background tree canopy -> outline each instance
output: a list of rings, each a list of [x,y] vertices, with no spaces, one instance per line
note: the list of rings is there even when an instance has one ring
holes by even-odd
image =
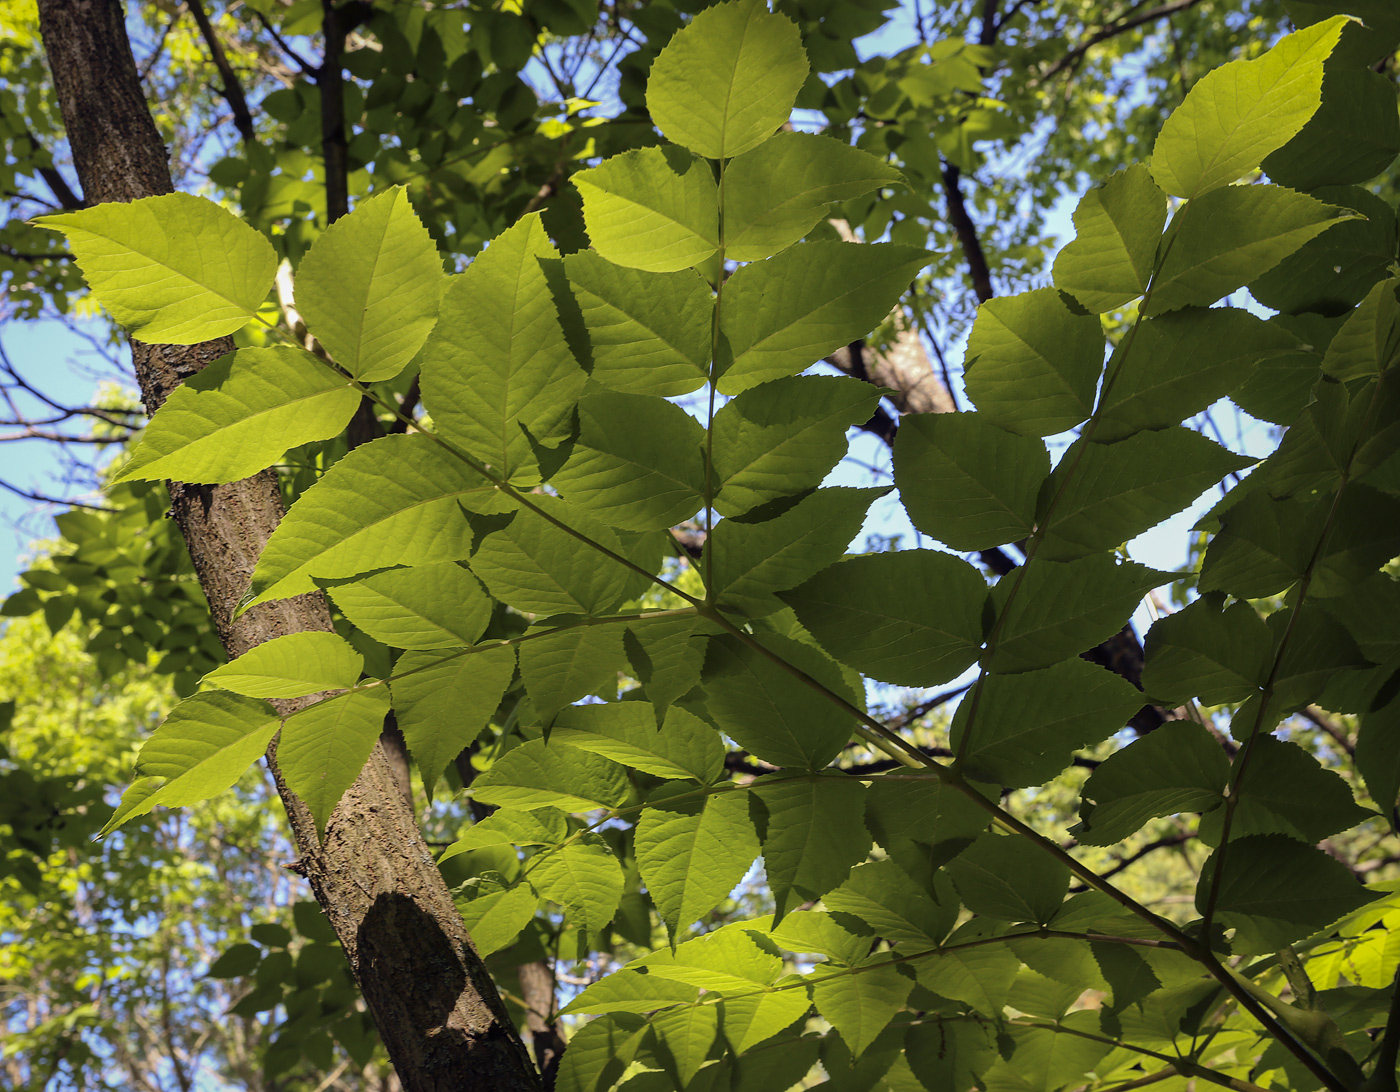
[[[927,3],[422,4],[312,0],[142,5],[7,2],[0,37],[4,318],[71,325],[128,378],[73,402],[51,361],[3,353],[7,441],[63,445],[76,493],[2,609],[3,1071],[7,1088],[193,1089],[968,1090],[1181,1088],[1395,1090],[1400,1038],[1400,795],[1396,556],[1400,551],[1395,57],[1400,21],[1388,0]],[[1134,561],[1138,537],[1215,491],[1171,570]]]

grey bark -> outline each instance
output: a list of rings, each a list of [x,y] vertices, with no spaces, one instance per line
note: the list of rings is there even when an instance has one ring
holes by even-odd
[[[268,756],[301,856],[300,867],[335,929],[405,1088],[411,1092],[510,1092],[539,1089],[539,1080],[406,805],[383,747],[378,748],[331,818],[322,844],[308,812],[282,782],[272,748]],[[112,0],[39,0],[40,26],[85,202],[124,202],[173,191],[166,154],[142,94],[119,4]],[[266,472],[222,487],[169,483],[172,516],[181,527],[223,645],[232,657],[281,634],[331,629],[329,610],[319,594],[266,604],[234,618],[259,553],[283,514],[275,476]],[[133,362],[148,413],[153,413],[182,380],[233,348],[227,338],[188,347],[133,345]]]

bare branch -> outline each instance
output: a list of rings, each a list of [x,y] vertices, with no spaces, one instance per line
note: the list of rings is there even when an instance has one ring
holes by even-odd
[[[1037,79],[1036,84],[1044,84],[1066,69],[1075,66],[1093,46],[1151,22],[1167,18],[1198,5],[1202,0],[1172,0],[1170,2],[1101,28],[1058,60]]]
[[[110,507],[85,503],[74,500],[53,497],[24,490],[0,478],[0,488],[24,499],[38,503],[51,504],[66,507],[73,507],[107,513],[115,513],[119,510]]]
[[[189,9],[209,50],[212,62],[219,73],[223,84],[219,92],[231,109],[233,122],[245,144],[253,144],[256,139],[252,117],[239,80],[227,58],[220,41],[203,7],[202,0],[188,0]]]

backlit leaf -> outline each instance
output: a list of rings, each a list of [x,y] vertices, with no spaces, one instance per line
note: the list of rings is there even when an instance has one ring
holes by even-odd
[[[872,678],[901,685],[932,686],[953,679],[977,660],[983,636],[983,609],[988,592],[982,575],[962,559],[935,551],[911,550],[855,556],[829,567],[795,589],[780,594],[781,599],[796,610],[799,620],[832,655]]]
[[[727,259],[746,262],[767,258],[801,239],[826,215],[830,202],[848,200],[876,189],[903,181],[899,171],[871,154],[825,136],[799,132],[780,132],[730,163],[727,168],[722,209]]]
[[[594,249],[605,259],[625,267],[654,272],[676,272],[706,261],[719,247],[718,192],[711,165],[676,148],[641,148],[610,158],[597,167],[573,174],[571,180],[583,196],[584,216]]]
[[[612,918],[623,891],[623,868],[604,839],[597,834],[584,834],[577,840],[565,843],[557,849],[544,851],[530,860],[525,875],[540,895],[564,905],[575,925],[597,936]]]
[[[595,388],[579,401],[580,434],[567,463],[550,480],[568,500],[611,526],[637,531],[667,528],[695,515],[704,505],[705,474],[704,427],[680,407],[657,397],[622,393]]]
[[[780,379],[745,391],[722,406],[713,418],[712,439],[716,489],[715,508],[725,516],[737,516],[763,503],[805,491],[818,485],[846,452],[846,429],[870,418],[880,394],[867,383],[843,377],[803,376]]]
[[[416,215],[402,185],[360,201],[353,212],[327,227],[312,245],[298,266],[295,287],[296,304],[310,330],[341,367],[363,382],[386,380],[398,374],[425,342],[433,327],[444,279],[443,265],[435,243]]]
[[[1071,878],[1068,867],[1026,839],[989,833],[983,835],[945,867],[965,906],[974,913],[1014,922],[1023,921],[1047,925],[1061,907]]]
[[[359,680],[363,667],[363,657],[335,633],[301,632],[277,637],[256,646],[236,659],[209,672],[204,679],[224,689],[257,698],[289,698],[352,687]]]
[[[1139,164],[1114,174],[1107,182],[1087,192],[1072,215],[1078,235],[1054,259],[1055,286],[1070,293],[1087,309],[1101,313],[1121,306],[1146,292],[1167,214],[1166,195],[1153,183],[1148,168]]]
[[[968,342],[966,354],[966,384],[969,397],[991,423],[1023,436],[1044,436],[1069,429],[1089,416],[1103,363],[1104,339],[1098,316],[1073,313],[1056,290],[1046,288],[988,301],[979,308]]]
[[[1128,838],[1152,818],[1186,812],[1205,812],[1221,803],[1230,765],[1221,746],[1204,727],[1191,721],[1175,721],[1163,725],[1111,755],[1091,774],[1083,789],[1082,822],[1075,832],[1080,843],[1088,845],[1111,845]]]
[[[496,710],[515,673],[515,648],[508,646],[487,646],[478,651],[453,656],[449,650],[437,652],[409,652],[398,659],[390,684],[397,723],[422,776],[430,800],[435,783],[442,770],[478,736]]]
[[[1064,768],[1073,750],[1098,743],[1120,729],[1144,702],[1142,694],[1126,680],[1087,661],[1075,657],[1042,670],[1010,675],[995,674],[984,677],[958,707],[951,729],[953,748],[967,748],[961,762],[969,776],[1009,788],[1024,787],[1046,783]]]
[[[97,300],[137,339],[154,344],[193,344],[233,333],[251,320],[272,287],[278,257],[263,235],[210,200],[183,193],[171,193],[124,203],[112,203],[37,218],[34,223],[63,232]]]
[[[854,1056],[859,1056],[885,1028],[903,1005],[913,985],[913,979],[896,966],[877,964],[824,975],[820,969],[812,976],[814,1002],[818,1012],[834,1026]]]
[[[732,637],[723,637],[710,640],[704,670],[706,713],[723,732],[756,757],[776,765],[818,770],[832,760],[854,732],[855,718],[756,650]],[[849,690],[838,666],[815,647],[773,634],[763,634],[762,645],[859,708],[861,700]]]
[[[660,915],[674,941],[695,921],[705,916],[739,884],[760,852],[748,792],[722,792],[696,797],[654,799],[639,819],[635,839],[638,868]]]
[[[659,729],[649,703],[634,701],[572,707],[563,711],[556,720],[550,738],[662,778],[692,778],[703,783],[712,782],[723,768],[724,749],[717,734],[695,715],[679,707],[671,708]]]
[[[1294,191],[1268,185],[1229,186],[1209,192],[1178,211],[1169,231],[1161,267],[1142,312],[1153,315],[1192,305],[1209,305],[1256,279],[1330,226],[1356,215]]]
[[[290,448],[336,436],[359,406],[360,394],[344,378],[304,351],[288,347],[245,348],[217,360],[176,387],[151,420],[129,460],[123,466],[113,482],[168,479],[217,485],[248,477],[273,464]]]
[[[1042,440],[1006,431],[976,413],[908,415],[901,423],[894,446],[895,479],[909,516],[919,529],[957,550],[978,550],[1026,538],[1033,528],[1037,495],[1050,470],[1049,455]]]
[[[604,386],[627,393],[671,397],[692,392],[704,384],[709,366],[713,299],[711,289],[698,272],[650,273],[611,263],[592,251],[581,251],[564,257],[564,268],[586,327],[593,364],[591,377]]]
[[[252,604],[316,590],[313,577],[346,577],[403,564],[416,565],[464,559],[471,548],[471,528],[462,510],[491,503],[498,494],[486,480],[423,434],[388,436],[360,446],[339,461],[302,496],[274,532],[260,556],[252,577]]]
[[[772,888],[777,919],[802,900],[815,899],[846,881],[852,867],[866,858],[872,841],[863,821],[865,790],[859,781],[845,774],[831,773],[796,777],[765,776],[754,783],[753,790],[762,806],[758,824],[765,868]]]
[[[880,324],[930,258],[925,250],[891,244],[862,244],[838,242],[813,242],[794,245],[776,256],[741,268],[725,282],[720,310],[719,392],[734,395],[769,381],[798,373],[828,354],[864,336]]]
[[[444,563],[389,569],[349,582],[330,582],[326,590],[336,605],[356,627],[390,647],[406,649],[436,649],[470,645],[480,637],[491,617],[492,604],[478,580],[460,564]]]
[[[424,348],[421,368],[423,401],[441,435],[506,475],[528,474],[537,469],[530,439],[550,447],[567,437],[571,415],[586,378],[565,341],[545,264],[558,258],[536,214],[530,214],[500,235],[463,273],[450,278],[441,303],[438,323]]]
[[[519,648],[521,678],[538,716],[546,723],[559,710],[570,703],[594,694],[610,698],[616,694],[619,671],[626,669],[621,627],[616,625],[564,627],[555,632],[535,637],[522,643]]]
[[[675,36],[652,64],[647,87],[647,108],[656,125],[668,139],[710,159],[729,159],[757,146],[787,121],[798,92],[808,77],[808,65],[797,26],[786,17],[769,13],[763,0],[736,0],[704,10]]]
[[[1337,16],[1285,37],[1259,59],[1231,61],[1196,81],[1184,103],[1171,114],[1156,141],[1151,166],[1157,183],[1170,194],[1188,199],[1233,182],[1260,165],[1264,158],[1287,143],[1308,122],[1320,104],[1324,62],[1334,48],[1347,20]]]
[[[1252,606],[1238,602],[1221,611],[1219,603],[1204,597],[1155,622],[1144,640],[1145,660],[1142,677],[1144,689],[1155,698],[1177,704],[1196,696],[1207,706],[1243,700],[1259,692],[1268,677],[1272,640],[1266,625]]]
[[[333,810],[344,793],[356,780],[383,730],[385,718],[389,711],[389,691],[384,685],[348,691],[342,695],[319,702],[285,719],[277,751],[278,762],[287,784],[308,807],[319,828],[323,830]]]
[[[624,769],[614,762],[564,744],[547,744],[542,740],[533,740],[516,747],[495,762],[488,771],[474,782],[471,791],[476,799],[488,803],[530,810],[541,807],[553,807],[573,811],[618,807],[627,797],[630,789]]]

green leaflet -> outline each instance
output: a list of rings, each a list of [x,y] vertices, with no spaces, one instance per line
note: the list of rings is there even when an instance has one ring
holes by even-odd
[[[1192,429],[1179,426],[1158,431],[1142,432],[1112,444],[1095,444],[1080,440],[1059,462],[1042,495],[1047,506],[1053,497],[1053,513],[1040,513],[1044,529],[1036,557],[1063,561],[1114,548],[1148,530],[1190,504],[1225,475],[1247,468],[1254,460],[1236,455]]]
[[[573,706],[560,713],[551,731],[550,740],[565,743],[662,778],[691,778],[704,784],[714,781],[723,768],[725,750],[716,733],[695,715],[679,707],[672,707],[658,730],[655,714],[648,702],[629,701],[598,705]]]
[[[868,861],[855,867],[843,885],[823,895],[823,904],[832,912],[851,914],[867,924],[875,934],[908,951],[922,951],[936,946],[947,934],[956,922],[958,910],[955,899],[945,903],[931,899],[927,891],[908,876],[893,859]],[[867,824],[876,798],[872,786],[867,805]]]
[[[634,1059],[643,1039],[649,1032],[649,1024],[642,1015],[619,1012],[594,1019],[575,1031],[570,1040],[557,1074],[556,1085],[557,1092],[606,1092],[614,1086]]]
[[[905,1054],[910,1068],[926,1088],[969,1087],[984,1074],[999,1057],[996,1024],[977,1016],[944,1018],[914,1024],[909,1027],[905,1043]]]
[[[751,788],[762,806],[758,823],[765,867],[774,894],[775,918],[779,920],[795,902],[817,898],[846,881],[852,867],[866,858],[872,841],[863,821],[865,786],[850,776],[836,772],[797,777],[766,775],[756,780]]]
[[[959,764],[974,778],[1009,788],[1036,786],[1050,780],[1066,766],[1070,751],[1100,742],[1121,728],[1144,703],[1143,695],[1126,680],[1087,661],[1073,657],[1042,670],[1010,675],[986,675],[959,706],[950,729],[954,750],[965,753]],[[975,701],[976,715],[968,742],[964,743]]]
[[[305,351],[288,347],[246,348],[220,358],[176,387],[149,423],[132,455],[112,482],[167,479],[218,485],[251,476],[278,460],[288,449],[337,435],[359,406],[360,394],[349,382]]]
[[[326,590],[336,605],[355,626],[377,640],[392,647],[404,649],[440,649],[470,645],[482,635],[491,616],[492,604],[478,580],[461,565],[451,562],[383,570],[352,581],[326,581]]]
[[[825,911],[801,910],[788,914],[766,934],[767,940],[784,950],[800,957],[810,953],[816,953],[838,963],[853,965],[863,962],[870,954],[876,936],[864,923],[847,915],[834,915]]]
[[[842,488],[818,489],[775,518],[759,523],[722,519],[713,529],[705,547],[711,556],[711,580],[715,597],[722,609],[735,609],[753,618],[779,611],[784,604],[773,593],[789,588],[816,574],[842,556],[859,531],[870,503],[889,492],[882,488]]]
[[[898,779],[871,777],[867,795],[866,823],[873,835],[889,856],[913,881],[937,891],[936,869],[985,829],[989,820],[987,812],[977,804],[930,773],[922,776],[904,775]],[[956,909],[956,897],[947,905]]]
[[[1210,406],[1217,399],[1235,391],[1263,358],[1299,348],[1296,339],[1284,329],[1237,308],[1189,308],[1141,321],[1131,342],[1121,344],[1108,365],[1112,383],[1101,399],[1093,438],[1099,442],[1112,442],[1138,431],[1173,426]]]
[[[1090,190],[1081,200],[1072,218],[1078,234],[1057,256],[1053,268],[1055,286],[1073,295],[1087,309],[1097,313],[1123,306],[1146,291],[1167,217],[1167,196],[1154,184],[1147,166],[1137,164],[1113,175],[1107,182]]]
[[[1251,743],[1247,778],[1240,783],[1239,799],[1231,827],[1231,839],[1260,834],[1283,834],[1311,846],[1375,816],[1374,812],[1358,805],[1348,784],[1337,771],[1321,767],[1317,758],[1295,743],[1260,732]],[[1217,812],[1203,817],[1198,834],[1204,844],[1218,846],[1224,814]]]
[[[979,550],[1025,538],[1033,530],[1037,494],[1051,467],[1048,453],[1042,440],[1009,432],[975,413],[909,415],[902,421],[894,444],[894,471],[901,498],[912,521],[922,531],[957,550]]]
[[[1242,701],[1258,693],[1266,682],[1272,660],[1272,639],[1264,622],[1250,604],[1237,602],[1222,610],[1216,597],[1203,597],[1155,623],[1144,640],[1145,660],[1142,676],[1144,691],[1165,703],[1178,704],[1196,696],[1205,706]]]
[[[1089,649],[1116,633],[1127,621],[1143,593],[1172,579],[1172,574],[1150,569],[1133,562],[1119,562],[1110,554],[1096,554],[1067,562],[1036,562],[1001,579],[990,596],[998,612],[998,628],[983,663],[990,672],[1018,672],[1046,666]],[[1005,607],[1013,588],[1018,588],[1009,607]]]
[[[1279,187],[1262,185],[1224,187],[1199,197],[1178,211],[1166,238],[1160,270],[1142,310],[1145,315],[1159,314],[1192,305],[1209,305],[1259,277],[1320,233],[1356,214],[1323,203],[1309,196]]]
[[[227,690],[257,698],[290,698],[353,687],[359,679],[364,665],[363,657],[342,638],[333,633],[315,632],[298,632],[275,638],[253,648],[236,659],[213,670],[205,676],[205,681]]]
[[[1216,906],[1222,924],[1237,930],[1230,947],[1237,953],[1258,955],[1273,952],[1325,926],[1377,897],[1359,884],[1343,864],[1322,851],[1280,834],[1262,834],[1231,841]],[[1209,898],[1216,861],[1215,854],[1204,864],[1196,896],[1197,911],[1204,913]]]
[[[484,536],[472,557],[471,566],[493,595],[521,611],[542,615],[602,613],[618,604],[624,596],[629,571],[618,562],[607,558],[558,525],[568,526],[617,555],[624,549],[615,533],[557,498],[535,495],[530,502],[559,524],[534,510],[521,508],[505,527]]]
[[[1111,1044],[1048,1028],[1015,1028],[1012,1033],[1015,1048],[1009,1059],[997,1059],[987,1073],[988,1087],[1007,1087],[1001,1081],[1017,1082],[1012,1087],[1041,1089],[1060,1088],[1081,1078],[1112,1050]],[[1059,1024],[1095,1035],[1102,1033],[1097,1014],[1085,1011],[1067,1014]]]
[[[353,690],[320,702],[285,719],[277,750],[277,760],[287,784],[310,810],[318,828],[322,831],[341,796],[356,780],[382,732],[390,705],[388,688],[381,685]]]
[[[616,697],[618,674],[626,666],[621,627],[617,625],[564,627],[555,632],[540,631],[519,646],[521,678],[538,717],[545,723],[569,703],[594,694],[609,698]]]
[[[1127,838],[1153,818],[1185,812],[1206,812],[1223,801],[1223,790],[1229,775],[1229,762],[1221,746],[1204,727],[1190,720],[1166,723],[1113,754],[1092,773],[1082,789],[1081,824],[1073,830],[1080,843],[1088,845],[1111,845]]]
[[[849,200],[876,189],[904,181],[897,170],[877,157],[829,137],[799,132],[779,132],[727,165],[722,208],[725,237],[725,255],[728,260],[747,261],[766,259],[801,239],[825,216],[831,202]]]
[[[912,963],[920,985],[941,997],[964,1002],[979,1013],[999,1013],[1004,1005],[1021,964],[1004,943],[961,949],[954,947],[961,940],[982,940],[986,922],[973,920],[956,930],[938,955]]]
[[[704,505],[705,482],[704,427],[681,407],[657,397],[622,393],[594,387],[579,401],[579,435],[568,462],[550,479],[565,498],[610,526],[637,531],[664,529],[694,516]]]
[[[689,1087],[718,1037],[719,1009],[717,1005],[694,1005],[678,1007],[654,1017],[651,1021],[658,1059],[676,1088]]]
[[[1027,840],[1019,837],[988,833],[982,835],[945,867],[966,908],[977,914],[1013,922],[1031,922],[1046,926],[1059,910],[1067,893],[1070,877],[1068,867]]]
[[[726,999],[722,1004],[722,1033],[731,1052],[740,1054],[778,1034],[806,1015],[812,1005],[806,991],[787,990]],[[740,1073],[747,1079],[754,1068],[751,1063],[786,1050],[794,1043],[774,1044],[750,1059],[739,1060]],[[796,1040],[797,1047],[811,1049],[804,1068],[801,1059],[795,1063],[803,1076],[812,1065],[818,1044],[814,1039]],[[781,1087],[779,1082],[755,1085],[755,1089]]]
[[[761,504],[816,487],[846,452],[846,428],[868,420],[879,400],[879,392],[868,383],[844,377],[802,376],[779,379],[745,391],[722,406],[714,415],[712,433],[716,510],[726,517],[737,516]]]
[[[597,834],[585,833],[575,840],[541,852],[528,862],[526,875],[538,894],[566,906],[573,924],[597,937],[612,918],[623,892],[623,868],[604,839]]]
[[[653,975],[698,986],[712,992],[752,992],[756,986],[772,985],[784,974],[783,962],[770,948],[756,941],[768,924],[766,917],[753,920],[732,922],[687,941],[673,950],[662,948],[629,964],[633,967],[644,967]]]
[[[1285,312],[1319,311],[1329,315],[1344,313],[1363,299],[1374,284],[1386,278],[1391,258],[1397,251],[1397,226],[1395,210],[1369,191],[1352,185],[1318,189],[1311,195],[1330,204],[1360,212],[1366,219],[1350,220],[1334,225],[1286,258],[1279,265],[1249,285],[1250,292],[1261,304]]]
[[[353,212],[327,227],[311,246],[298,267],[295,285],[296,302],[309,330],[349,375],[367,383],[397,376],[426,341],[436,320],[439,298],[445,280],[443,262],[432,239],[412,209],[405,186],[397,186],[361,201]]]
[[[748,645],[726,635],[709,641],[704,670],[706,712],[719,729],[756,757],[776,765],[817,770],[832,760],[854,732],[854,717]],[[858,708],[863,708],[863,700],[850,690],[837,665],[815,647],[773,634],[763,634],[762,645]]]
[[[616,763],[565,744],[547,744],[542,740],[532,740],[512,749],[494,763],[489,770],[472,785],[473,796],[483,802],[529,810],[548,806],[576,812],[617,807],[629,796],[630,788],[624,769]]]
[[[1327,347],[1322,364],[1325,373],[1343,381],[1383,373],[1400,357],[1400,279],[1392,278],[1374,285],[1357,309],[1350,314]]]
[[[1188,199],[1233,182],[1260,165],[1264,158],[1286,144],[1310,119],[1320,104],[1324,62],[1335,46],[1347,20],[1337,16],[1287,36],[1259,59],[1232,61],[1212,71],[1196,83],[1181,106],[1168,119],[1155,143],[1151,167],[1156,182],[1170,194]]]
[[[742,267],[725,282],[720,307],[719,392],[733,396],[764,383],[800,372],[836,349],[870,333],[886,316],[930,258],[925,250],[889,244],[814,242],[797,244],[771,258]]]
[[[1104,357],[1104,335],[1098,317],[1071,311],[1058,291],[1046,288],[988,301],[979,308],[968,342],[965,368],[968,395],[989,422],[1023,436],[1045,436],[1072,428],[1090,415]]]
[[[1226,591],[1240,598],[1261,598],[1279,593],[1294,583],[1306,569],[1315,541],[1314,535],[1298,534],[1298,527],[1310,525],[1298,522],[1307,517],[1302,503],[1290,500],[1277,501],[1261,490],[1250,490],[1222,516],[1223,528],[1212,540],[1206,552],[1198,585],[1201,592]]]
[[[647,86],[647,108],[653,121],[668,139],[710,159],[730,159],[762,143],[787,121],[798,92],[807,78],[809,69],[797,26],[784,16],[769,13],[762,0],[737,0],[705,10],[674,36],[652,65]]]
[[[929,686],[950,681],[977,660],[983,637],[983,610],[988,594],[983,576],[963,559],[926,549],[855,556],[829,567],[795,589],[779,594],[783,601],[793,607],[803,625],[832,655],[872,678],[901,685]]]
[[[662,719],[673,702],[683,697],[699,683],[704,650],[698,643],[700,634],[714,628],[696,617],[652,618],[628,623],[623,642],[634,675],[642,684],[646,698],[656,711],[657,720]]]
[[[483,958],[511,946],[534,918],[539,904],[539,898],[528,883],[522,882],[509,889],[486,891],[469,900],[458,900],[457,905],[476,949]]]
[[[614,156],[597,167],[576,173],[570,178],[583,197],[584,217],[594,250],[605,259],[625,267],[654,272],[675,272],[700,264],[715,254],[719,246],[718,191],[711,165],[677,148],[647,147]]]
[[[416,565],[464,559],[470,551],[471,529],[462,511],[496,503],[497,494],[491,484],[424,434],[387,436],[360,446],[339,461],[298,500],[270,538],[254,570],[249,606],[271,599],[285,598],[317,589],[312,577],[347,577],[403,564]]]
[[[205,800],[231,787],[265,750],[281,723],[265,702],[217,691],[193,695],[176,706],[142,746],[135,765],[138,778],[124,795],[120,806],[100,832],[105,835],[130,819],[149,813],[156,805],[181,806]]]
[[[644,1014],[668,1007],[669,1003],[690,1003],[698,999],[700,989],[696,987],[624,968],[607,975],[587,987],[561,1010],[560,1014],[627,1012]]]
[[[234,333],[252,319],[272,287],[278,258],[269,242],[257,231],[211,201],[181,192],[36,218],[35,224],[63,231],[95,297],[132,336],[151,344],[193,344]]]
[[[748,793],[731,791],[673,799],[653,797],[637,824],[635,836],[637,862],[641,875],[674,944],[691,924],[704,917],[740,883],[760,850]]]
[[[1396,824],[1395,810],[1400,801],[1400,701],[1392,700],[1379,708],[1368,712],[1362,718],[1357,738],[1355,757],[1356,765],[1370,795],[1393,828]]]
[[[544,808],[531,811],[521,811],[503,808],[472,824],[462,836],[442,853],[438,860],[440,864],[462,853],[477,849],[501,845],[515,846],[556,845],[564,841],[570,832],[567,817],[559,810]]]
[[[1304,127],[1286,145],[1267,157],[1261,165],[1273,182],[1306,192],[1328,185],[1364,182],[1382,173],[1400,153],[1400,118],[1395,110],[1395,86],[1377,71],[1347,64],[1340,55],[1347,49],[1344,41],[1325,66],[1320,106]],[[1354,22],[1347,30],[1347,37],[1361,30]],[[1367,25],[1374,27],[1374,16],[1366,14]],[[1357,12],[1355,5],[1348,5],[1351,14]]]
[[[601,385],[626,393],[672,397],[692,392],[705,384],[708,372],[713,304],[713,292],[698,272],[650,273],[611,263],[592,251],[581,251],[564,257],[564,269],[586,328],[592,360],[591,377]]]
[[[897,1012],[902,1008],[915,981],[899,967],[887,964],[862,967],[854,971],[837,971],[824,975],[820,968],[809,977],[813,984],[813,1000],[818,1012],[834,1026],[854,1057],[859,1057],[886,1027]]]
[[[438,322],[422,351],[421,375],[424,404],[442,436],[507,476],[527,476],[538,471],[531,441],[552,447],[568,436],[573,408],[586,378],[567,345],[554,300],[550,261],[558,258],[536,214],[528,215],[495,239],[464,273],[450,278],[441,303]]]
[[[436,780],[444,768],[474,740],[494,714],[515,672],[515,648],[489,645],[473,652],[408,652],[396,662],[394,676],[389,680],[397,723],[418,766],[427,795],[431,800]]]

